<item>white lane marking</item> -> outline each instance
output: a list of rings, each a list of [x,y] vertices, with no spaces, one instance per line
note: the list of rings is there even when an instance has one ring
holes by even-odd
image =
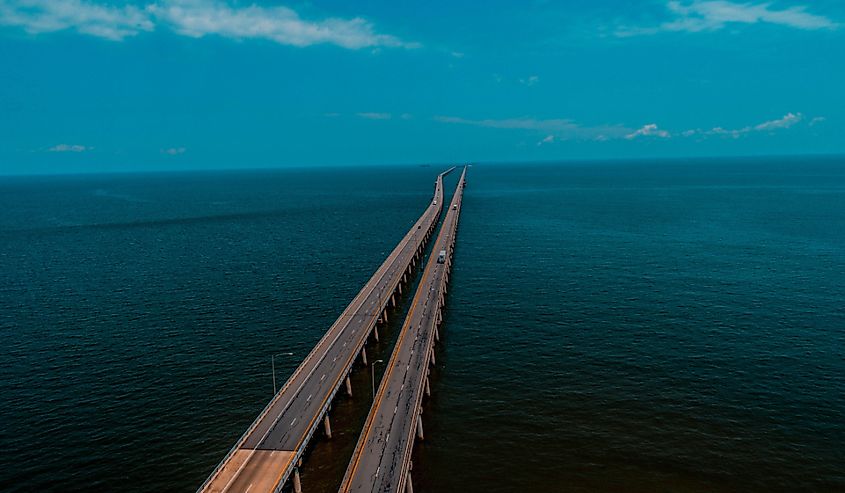
[[[245,493],[249,493],[249,492],[253,485],[253,483],[250,483],[246,490],[245,489]]]
[[[284,385],[282,390],[286,389],[289,383],[298,377],[300,373],[300,369],[306,366],[311,366],[311,370],[305,377],[299,387],[293,393],[294,397],[287,402],[283,408],[272,421],[264,435],[259,439],[258,444],[262,443],[268,436],[283,414],[288,410],[298,394],[302,389],[311,376],[324,360],[330,350],[322,350],[322,356],[318,357],[316,363],[312,365],[307,365],[312,356],[320,353],[319,349],[327,342],[327,338],[323,337],[294,373],[289,379],[288,383]],[[373,277],[378,275],[381,279],[385,277],[385,273],[392,274],[391,268],[395,269],[394,266],[397,260],[401,258],[412,238],[416,238],[416,231],[412,231],[408,232],[394,251],[388,257],[385,262],[391,261],[391,265],[383,270],[384,264],[377,270]],[[329,349],[340,339],[348,325],[342,327],[337,324],[343,317],[343,313],[340,318],[329,328],[327,335],[336,331],[336,336],[328,344]],[[257,449],[253,449],[224,487],[222,491],[226,492],[252,458]],[[356,314],[364,305],[368,296],[372,296],[373,290],[371,289],[369,295],[364,297],[358,303],[358,307],[351,312]],[[436,190],[437,200],[442,200],[442,193],[439,188]],[[266,416],[266,415],[258,417],[256,428]],[[360,292],[349,305],[351,307],[360,296]],[[325,380],[325,374],[321,377],[321,382]],[[394,258],[395,250],[399,250]],[[346,313],[349,307],[343,312]],[[423,222],[421,219],[418,224]],[[421,244],[421,241],[416,244]]]
[[[310,401],[312,397],[312,394],[309,394],[308,399],[307,397],[307,402],[311,402]]]
[[[295,423],[297,419],[298,418],[294,418],[292,421],[290,426],[293,426]]]
[[[325,379],[326,375],[327,374],[323,374],[320,380],[321,382]]]

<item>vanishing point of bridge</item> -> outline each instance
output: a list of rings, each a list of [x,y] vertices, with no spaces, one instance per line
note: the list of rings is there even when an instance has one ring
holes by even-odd
[[[302,490],[298,470],[304,453],[315,432],[322,425],[326,437],[331,438],[330,408],[333,398],[343,387],[351,397],[352,391],[349,375],[358,357],[366,364],[366,343],[369,337],[379,340],[378,327],[387,320],[387,308],[397,306],[397,296],[408,283],[412,271],[420,262],[428,240],[435,230],[443,207],[443,178],[452,168],[438,175],[431,203],[393,251],[198,490],[202,492],[280,492],[290,478],[295,493]],[[404,324],[344,480],[341,491],[412,491],[410,458],[415,432],[422,439],[421,405],[423,392],[429,393],[428,368],[434,361],[433,345],[436,338],[451,265],[451,259],[466,173],[464,168],[452,201],[448,204],[447,213]]]

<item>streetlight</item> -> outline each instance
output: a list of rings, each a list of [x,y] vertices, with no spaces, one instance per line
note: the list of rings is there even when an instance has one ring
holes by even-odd
[[[291,352],[281,353],[271,355],[271,360],[272,376],[274,392],[273,393],[275,397],[276,391],[276,382],[275,365],[274,360],[276,356],[292,356],[295,354]]]
[[[373,400],[375,396],[374,371],[374,368],[377,363],[383,363],[383,360],[379,360],[373,361],[371,364],[371,374],[372,386],[372,390]]]

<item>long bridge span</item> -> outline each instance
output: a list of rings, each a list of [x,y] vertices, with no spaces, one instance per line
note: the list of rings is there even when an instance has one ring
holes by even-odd
[[[439,326],[442,321],[442,310],[451,268],[451,261],[461,204],[466,172],[465,167],[431,254],[434,260],[428,262],[383,378],[360,436],[340,489],[342,493],[402,492],[413,493],[411,456],[415,439],[424,439],[421,413],[423,395],[430,395],[429,372],[435,362],[434,345],[439,338]]]
[[[292,476],[294,491],[301,491],[298,467],[309,442],[322,423],[326,437],[332,437],[329,410],[333,398],[342,387],[351,395],[352,391],[348,376],[358,356],[366,363],[366,343],[369,336],[378,339],[378,323],[386,320],[388,306],[396,306],[396,295],[408,281],[410,273],[419,262],[427,241],[435,229],[443,207],[443,177],[455,168],[451,168],[437,176],[433,200],[405,236],[282,387],[197,491],[205,493],[219,492],[242,493],[279,492]]]

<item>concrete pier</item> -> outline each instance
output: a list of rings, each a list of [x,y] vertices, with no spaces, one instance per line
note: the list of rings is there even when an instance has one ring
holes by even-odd
[[[293,487],[294,493],[302,493],[302,489],[300,476],[298,468],[297,467],[294,471],[293,480]]]
[[[435,365],[434,344],[438,325],[443,321],[441,312],[445,301],[445,287],[452,258],[455,234],[461,209],[462,193],[466,173],[464,169],[447,213],[420,281],[390,360],[385,368],[385,372],[340,488],[340,493],[363,492],[397,492],[404,485],[405,491],[413,491],[410,473],[412,451],[415,440],[424,440],[421,414],[423,397],[430,394],[429,365]],[[447,251],[446,263],[438,263],[436,258],[441,250]]]
[[[291,478],[296,493],[302,491],[297,467],[322,421],[327,437],[331,436],[331,425],[327,414],[338,391],[345,385],[359,354],[363,363],[367,365],[366,342],[381,313],[383,321],[387,320],[387,306],[397,306],[396,293],[407,279],[408,269],[415,261],[436,226],[444,206],[442,179],[451,169],[437,176],[434,196],[419,218],[316,345],[197,491],[209,493],[223,491],[230,493],[267,493],[277,491]],[[351,393],[351,386],[347,386],[347,393]]]
[[[329,418],[328,414],[326,414],[323,421],[325,434],[327,438],[331,439],[332,435],[331,430],[330,418]]]

